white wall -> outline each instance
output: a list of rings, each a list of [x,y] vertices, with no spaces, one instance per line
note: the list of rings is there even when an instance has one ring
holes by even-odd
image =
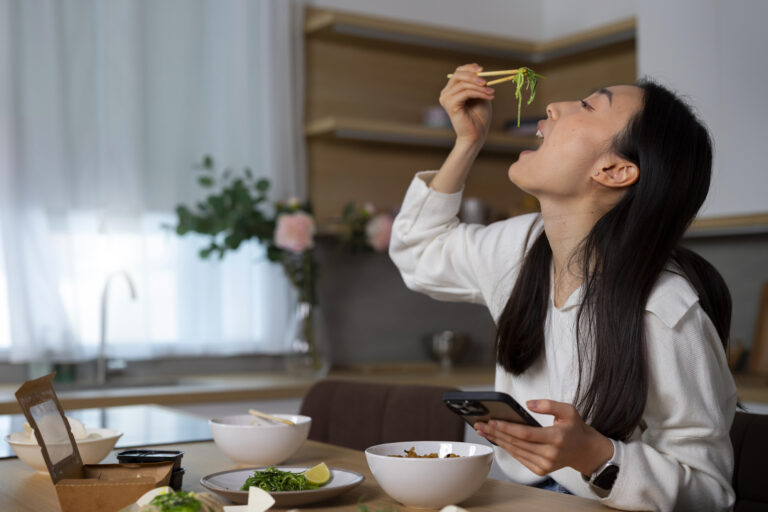
[[[539,3],[543,11],[542,20],[541,37],[546,40],[554,39],[609,24],[635,16],[636,11],[635,0],[582,0],[578,1],[566,0],[541,0]]]
[[[651,76],[685,94],[697,109],[711,130],[715,145],[715,173],[709,196],[700,216],[705,217],[768,211],[768,173],[765,167],[764,150],[768,104],[766,100],[768,33],[764,24],[768,16],[768,2],[757,0],[644,0],[638,3],[638,74]]]
[[[562,36],[596,27],[633,16],[635,11],[635,0],[543,0],[536,1],[532,0],[306,0],[309,5],[444,27],[464,30],[508,38],[539,41]]]
[[[411,22],[482,33],[488,35],[520,39],[538,40],[541,36],[542,19],[543,12],[538,2],[526,0],[348,0],[307,0],[308,5],[375,16],[391,18]]]

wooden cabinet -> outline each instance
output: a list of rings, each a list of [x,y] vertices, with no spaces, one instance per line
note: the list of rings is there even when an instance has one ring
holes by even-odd
[[[396,21],[309,8],[305,14],[306,62],[306,126],[310,195],[321,230],[332,231],[333,221],[348,201],[371,202],[380,210],[398,206],[415,171],[440,168],[454,140],[452,129],[428,128],[421,123],[427,107],[439,106],[438,97],[447,80],[446,75],[464,63],[478,62],[489,70],[529,66],[547,78],[539,83],[534,103],[523,109],[523,117],[543,117],[548,102],[581,98],[596,88],[617,83],[632,83],[636,80],[634,20],[629,20],[583,34],[544,43],[535,43],[449,30]],[[503,217],[535,209],[537,203],[509,182],[506,171],[522,149],[537,147],[535,136],[514,136],[503,132],[504,123],[517,117],[517,104],[512,83],[496,85],[491,133],[468,181],[465,196],[479,196]]]

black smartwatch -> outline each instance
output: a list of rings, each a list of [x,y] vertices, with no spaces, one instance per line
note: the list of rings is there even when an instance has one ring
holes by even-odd
[[[593,473],[589,476],[582,474],[584,481],[601,490],[609,492],[612,488],[618,476],[620,468],[622,451],[622,444],[610,438],[614,448],[614,452],[612,458],[600,467]]]

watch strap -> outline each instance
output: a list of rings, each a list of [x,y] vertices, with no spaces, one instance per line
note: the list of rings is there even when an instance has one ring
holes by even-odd
[[[584,481],[602,490],[607,491],[611,490],[618,476],[622,455],[622,447],[621,443],[612,439],[608,439],[613,443],[614,451],[613,456],[607,462],[602,465],[593,473],[589,476],[582,474]]]

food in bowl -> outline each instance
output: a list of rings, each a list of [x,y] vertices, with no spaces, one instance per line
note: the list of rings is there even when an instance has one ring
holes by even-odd
[[[66,417],[69,426],[75,440],[79,440],[89,438],[91,439],[101,437],[98,433],[93,431],[89,432],[82,422],[74,418]],[[35,431],[28,422],[25,422],[23,426],[24,431],[11,433],[9,437],[11,441],[18,443],[37,444],[37,439],[35,435]]]
[[[82,460],[84,464],[96,464],[102,461],[114,447],[117,441],[123,434],[117,430],[101,428],[86,428],[81,421],[68,417],[67,418]],[[44,460],[33,429],[25,422],[24,431],[11,433],[5,437],[6,442],[10,445],[19,459],[26,464],[39,472],[49,473]]]
[[[287,414],[274,414],[273,416],[291,420],[295,425],[288,425],[271,421],[253,416],[249,414],[243,414],[211,419],[209,423],[214,441],[218,448],[227,456],[238,464],[258,466],[269,466],[282,463],[294,454],[308,437],[312,419],[308,416]]]
[[[260,471],[255,471],[251,476],[246,479],[245,483],[241,486],[241,490],[247,490],[251,487],[257,487],[266,491],[273,492],[298,491],[316,489],[321,487],[329,481],[331,476],[330,471],[325,463],[321,463],[303,472],[295,472],[278,470],[276,467],[272,466]]]
[[[414,446],[409,449],[404,451],[406,455],[393,454],[389,457],[408,458],[442,458],[438,453],[434,452],[422,455],[416,453]],[[453,453],[449,453],[442,457],[449,458],[459,457],[461,456]]]
[[[147,507],[142,507],[142,512],[183,512],[218,512],[223,511],[223,506],[214,499],[205,493],[198,494],[193,492],[177,491],[159,495],[152,499]]]
[[[118,512],[224,512],[224,507],[217,499],[207,493],[203,493],[180,491],[175,491],[170,487],[166,486],[153,489],[141,496],[137,502],[122,509]]]
[[[378,483],[389,496],[408,507],[438,509],[448,505],[460,503],[475,494],[485,481],[490,470],[493,459],[493,450],[490,446],[474,443],[438,441],[414,441],[376,445],[366,449],[365,454],[371,472]],[[391,457],[408,451],[411,447],[417,453],[436,453],[438,457]],[[458,457],[447,457],[453,453]]]

